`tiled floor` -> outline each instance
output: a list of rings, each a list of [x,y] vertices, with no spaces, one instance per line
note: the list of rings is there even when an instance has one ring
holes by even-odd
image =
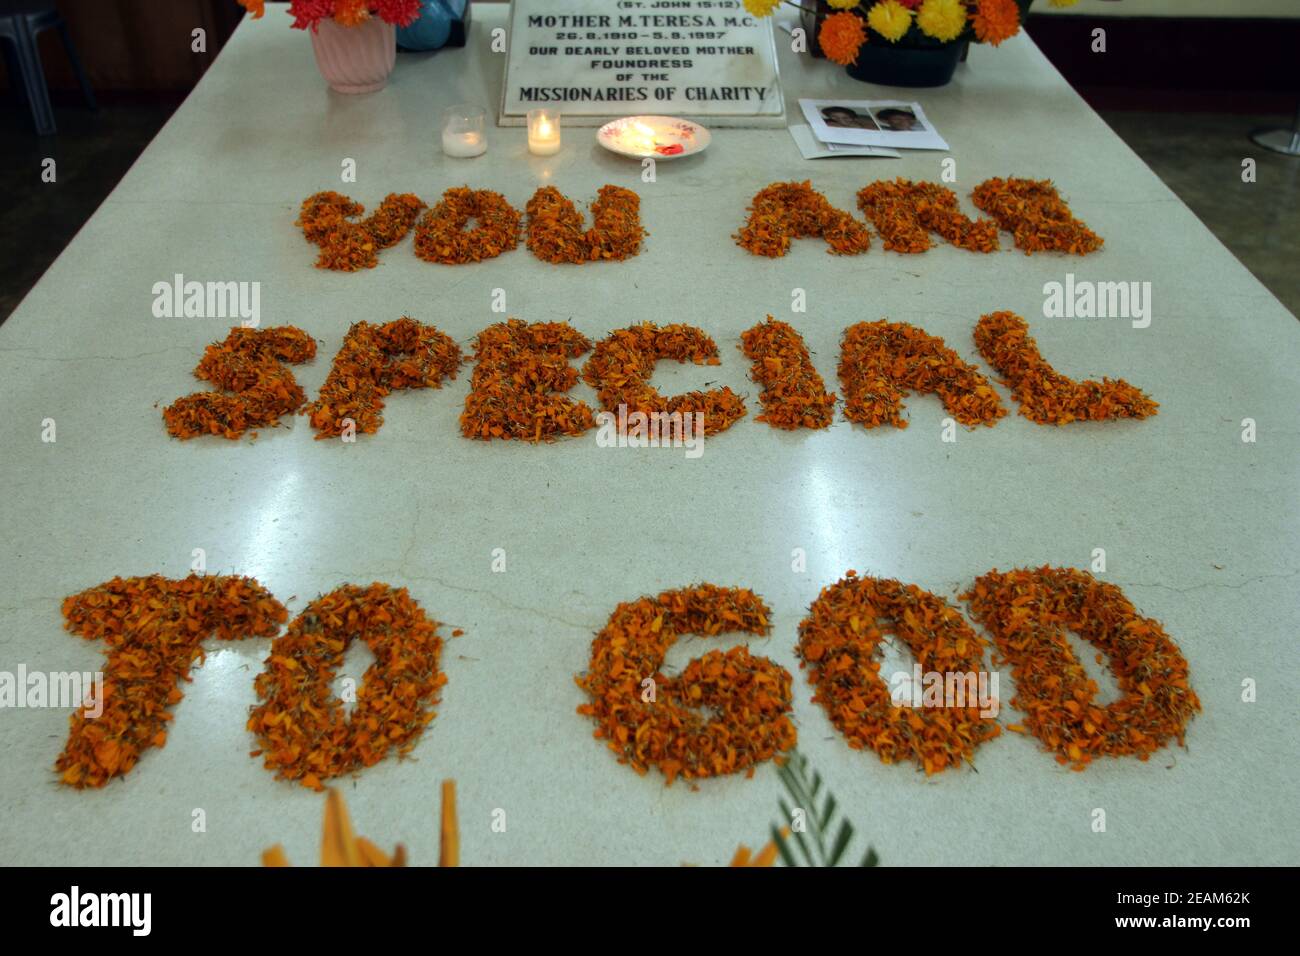
[[[1300,315],[1300,162],[1255,146],[1247,137],[1255,127],[1287,125],[1290,117],[1209,113],[1106,112],[1102,115],[1111,126],[1293,314]],[[33,136],[26,113],[11,103],[0,111],[0,217],[5,224],[0,236],[0,322],[8,316],[169,117],[175,106],[161,103],[110,105],[93,114],[76,106],[56,110],[60,134],[45,141]],[[48,157],[56,159],[57,184],[41,181],[42,161]],[[1256,159],[1256,182],[1242,182],[1242,160]]]

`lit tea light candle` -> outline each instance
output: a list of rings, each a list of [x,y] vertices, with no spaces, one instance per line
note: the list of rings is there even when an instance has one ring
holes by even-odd
[[[549,109],[536,109],[527,112],[528,144],[529,151],[536,155],[552,155],[558,153],[561,147],[560,111]]]
[[[462,158],[474,157],[485,153],[487,146],[485,128],[485,111],[481,106],[459,105],[445,111],[442,133],[442,146],[444,154],[451,157]]]

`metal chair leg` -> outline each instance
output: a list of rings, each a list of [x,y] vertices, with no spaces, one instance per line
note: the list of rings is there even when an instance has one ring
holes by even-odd
[[[1300,156],[1300,107],[1298,107],[1296,116],[1291,129],[1278,128],[1257,130],[1251,133],[1250,137],[1253,142],[1272,151],[1291,156]]]
[[[98,109],[90,82],[78,55],[65,22],[61,20],[57,27],[67,56],[73,68],[88,106],[93,111]]]
[[[24,87],[38,135],[53,135],[57,130],[37,46],[35,36],[23,17],[17,17],[16,25],[15,49]]]

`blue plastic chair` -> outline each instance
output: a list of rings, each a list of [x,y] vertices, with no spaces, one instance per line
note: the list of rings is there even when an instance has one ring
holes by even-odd
[[[65,50],[89,107],[94,110],[97,106],[90,83],[74,47],[65,22],[56,9],[53,0],[0,0],[0,39],[4,44],[12,87],[23,92],[31,111],[36,131],[40,135],[52,135],[57,131],[37,44],[37,37],[43,31],[53,28],[58,30]]]

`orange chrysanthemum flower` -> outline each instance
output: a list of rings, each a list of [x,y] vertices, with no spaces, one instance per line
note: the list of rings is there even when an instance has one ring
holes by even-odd
[[[1015,35],[1019,31],[1020,21],[1019,10],[1014,0],[977,0],[976,10],[972,16],[972,22],[977,40],[995,46]]]
[[[836,63],[846,66],[856,62],[859,50],[867,39],[865,24],[861,18],[850,12],[839,12],[827,17],[821,27],[818,38],[822,50],[826,57]]]
[[[335,20],[341,25],[350,27],[359,25],[368,19],[370,15],[367,4],[367,0],[338,0],[334,16]]]
[[[265,0],[236,0],[240,5],[246,9],[252,19],[256,19],[264,16],[264,6]]]

